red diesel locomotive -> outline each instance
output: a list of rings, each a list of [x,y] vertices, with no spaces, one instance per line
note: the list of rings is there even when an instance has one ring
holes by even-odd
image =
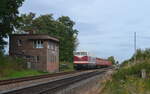
[[[109,61],[104,59],[98,58],[93,56],[87,52],[75,52],[74,55],[74,65],[75,69],[79,70],[82,69],[93,69],[98,68],[111,66],[113,64]]]

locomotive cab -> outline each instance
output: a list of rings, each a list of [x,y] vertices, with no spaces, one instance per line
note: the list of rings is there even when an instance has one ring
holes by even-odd
[[[79,69],[90,69],[95,67],[96,58],[92,57],[88,52],[75,52],[74,55],[74,68],[78,70]]]

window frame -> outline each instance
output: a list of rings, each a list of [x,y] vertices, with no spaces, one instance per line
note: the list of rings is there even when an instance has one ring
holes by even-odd
[[[22,46],[22,40],[20,39],[17,40],[17,45],[20,46]]]
[[[44,41],[42,40],[33,40],[33,48],[44,48]]]
[[[34,56],[34,58],[36,63],[40,61],[40,56]]]

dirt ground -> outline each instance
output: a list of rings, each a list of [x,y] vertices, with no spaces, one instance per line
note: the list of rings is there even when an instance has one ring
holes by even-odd
[[[109,80],[111,80],[111,75],[112,77],[113,70],[108,71],[105,75],[104,75],[102,79],[100,79],[97,85],[93,87],[92,87],[85,92],[84,94],[101,94],[103,91],[105,87],[105,82]],[[82,92],[81,94],[83,94]]]

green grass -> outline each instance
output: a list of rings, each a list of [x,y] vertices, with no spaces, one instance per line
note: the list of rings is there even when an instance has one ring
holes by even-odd
[[[47,72],[45,72],[34,70],[29,70],[28,68],[28,70],[14,71],[10,74],[4,77],[0,77],[0,80],[4,80],[8,79],[17,78],[30,76],[34,76],[38,75],[47,74]]]
[[[20,58],[15,58],[8,56],[6,56],[2,54],[0,54],[0,80],[2,80],[16,78],[30,76],[40,75],[42,74],[46,74],[46,72],[38,71],[29,69],[28,70],[26,66],[27,66],[24,60]],[[60,65],[60,71],[63,72],[73,71],[74,70],[73,65],[73,63],[63,62],[61,62]]]
[[[150,63],[142,62],[144,63],[137,64],[133,66],[122,68],[117,71],[112,77],[112,80],[105,83],[105,88],[103,92],[100,94],[150,94],[150,78],[148,77],[150,77],[149,73],[150,75]],[[142,79],[141,76],[141,71],[142,69],[146,69],[147,77],[146,79]]]
[[[144,79],[132,77],[130,77],[126,80],[115,80],[113,79],[112,81],[108,81],[105,86],[105,88],[102,94],[150,94],[150,79]]]
[[[67,62],[61,62],[60,65],[60,71],[63,72],[74,71],[73,63]]]
[[[27,69],[26,64],[24,60],[20,58],[15,58],[8,56],[6,56],[2,54],[0,54],[0,80],[2,80],[16,78],[30,76],[40,75],[42,74],[46,74],[46,72],[37,71],[35,70]]]
[[[121,79],[124,80],[129,76],[141,77],[141,70],[144,69],[145,69],[148,76],[150,76],[150,63],[145,62],[141,62],[143,63],[136,64],[132,66],[128,67],[124,67],[118,70],[113,76],[114,79],[119,79],[117,80]]]

